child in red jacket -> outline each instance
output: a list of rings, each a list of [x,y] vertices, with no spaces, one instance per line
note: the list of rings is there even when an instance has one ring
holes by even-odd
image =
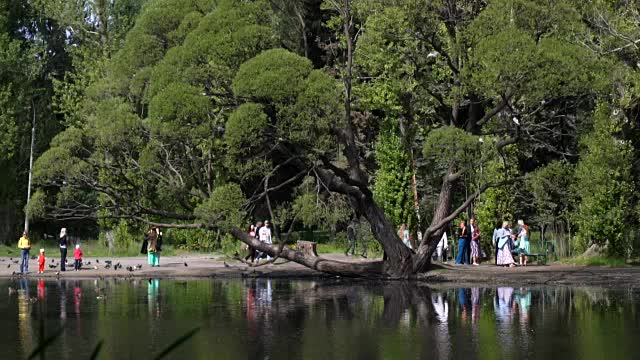
[[[74,265],[74,270],[76,271],[80,270],[81,266],[83,253],[81,249],[79,244],[77,244],[74,253],[74,260],[75,258]]]
[[[40,249],[40,254],[38,258],[39,270],[39,274],[43,274],[44,272],[44,268],[46,260],[45,254],[45,250],[44,249]]]

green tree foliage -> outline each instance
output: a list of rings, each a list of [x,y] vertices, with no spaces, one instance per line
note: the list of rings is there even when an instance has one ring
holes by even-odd
[[[343,196],[335,194],[330,194],[320,191],[318,183],[312,177],[306,177],[297,190],[297,195],[294,200],[292,206],[293,212],[302,224],[309,228],[316,227],[325,230],[332,230],[339,224],[343,224],[349,221],[353,216],[353,212],[349,205],[348,200]]]
[[[527,179],[526,183],[526,190],[531,196],[532,204],[535,209],[536,216],[533,220],[542,225],[552,225],[557,221],[565,221],[569,220],[572,201],[572,196],[571,187],[574,182],[574,171],[573,166],[565,162],[559,161],[553,161],[547,165],[531,173]]]
[[[216,188],[209,199],[200,204],[195,210],[195,214],[206,223],[217,224],[225,231],[234,226],[241,226],[244,218],[244,213],[238,210],[238,204],[242,204],[246,201],[244,195],[238,184],[226,184]]]
[[[86,90],[86,99],[79,115],[84,121],[67,129],[52,141],[50,149],[37,162],[35,180],[48,186],[40,188],[49,204],[60,211],[48,213],[60,219],[66,218],[66,214],[96,207],[109,216],[159,217],[186,209],[191,214],[180,216],[184,219],[214,220],[218,205],[212,199],[240,205],[244,197],[237,187],[225,184],[223,151],[225,144],[222,128],[230,114],[231,85],[235,73],[244,61],[273,45],[273,36],[269,26],[269,8],[267,2],[253,2],[237,6],[234,1],[200,2],[155,1],[147,6],[134,27],[127,35],[124,45],[107,64],[103,76]],[[239,122],[236,135],[232,129],[225,139],[235,147],[241,140],[243,116],[240,109],[232,122]],[[238,224],[238,217],[221,216],[221,224]],[[81,190],[73,191],[74,196],[66,196],[70,184],[82,184]],[[159,208],[167,209],[162,212],[149,210]]]
[[[631,177],[631,165],[633,157],[633,150],[630,143],[618,137],[624,120],[618,110],[601,101],[593,114],[593,130],[582,138],[583,151],[575,172],[576,176],[575,191],[578,197],[578,203],[575,221],[578,226],[578,231],[576,238],[578,249],[585,249],[594,244],[606,248],[607,255],[614,256],[626,256],[628,249],[628,240],[632,234],[631,230],[627,225],[632,209],[630,204],[634,183]]]
[[[391,129],[380,134],[376,148],[376,158],[378,159],[380,166],[376,173],[376,179],[374,189],[374,196],[379,205],[384,209],[386,214],[397,227],[406,222],[410,226],[415,225],[413,206],[414,208],[412,181],[412,176],[410,159],[405,151],[400,137]]]

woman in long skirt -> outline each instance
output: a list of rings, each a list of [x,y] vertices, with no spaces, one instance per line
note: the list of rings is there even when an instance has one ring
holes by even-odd
[[[528,231],[528,226],[523,224],[522,228],[518,236],[518,247],[519,261],[519,265],[523,265],[526,266],[528,262],[528,255],[530,252],[530,245]],[[524,258],[524,263],[522,262]]]
[[[515,262],[511,254],[511,250],[509,245],[512,234],[508,222],[503,222],[503,227],[499,230],[497,234],[498,240],[498,245],[497,266],[503,266],[516,267]]]
[[[157,242],[157,234],[153,228],[150,228],[148,232],[148,245],[147,249],[148,255],[148,264],[152,266],[152,267],[159,266],[159,259],[157,255],[157,248],[156,250]]]
[[[481,236],[479,228],[476,223],[475,218],[471,218],[470,222],[471,226],[471,240],[470,244],[472,264],[476,266],[479,265],[478,261],[480,258],[480,242]]]

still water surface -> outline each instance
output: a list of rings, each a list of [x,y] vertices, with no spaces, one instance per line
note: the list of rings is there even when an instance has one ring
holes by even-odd
[[[0,280],[0,285],[9,290],[0,292],[0,318],[2,322],[1,359],[25,359],[39,342],[64,327],[63,334],[47,348],[46,359],[86,359],[100,340],[105,341],[99,359],[150,359],[190,329],[200,327],[198,333],[168,357],[175,359],[525,359],[638,359],[640,332],[640,294],[639,290],[547,287],[430,288],[425,285],[398,283],[387,284],[340,281],[298,281],[261,279],[215,280],[122,280],[46,281],[34,279]]]

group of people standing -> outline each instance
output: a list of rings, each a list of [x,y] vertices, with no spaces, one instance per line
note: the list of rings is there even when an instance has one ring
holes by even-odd
[[[503,266],[515,267],[516,263],[511,253],[514,251],[518,254],[519,265],[528,265],[528,254],[530,254],[529,227],[524,222],[523,220],[518,220],[518,226],[515,232],[510,228],[510,224],[508,221],[504,221],[501,227],[494,230],[493,237],[493,243],[496,244],[496,265]]]
[[[264,223],[258,221],[256,225],[251,224],[248,234],[249,236],[256,239],[261,242],[271,245],[272,243],[272,235],[271,228],[269,220],[265,220]],[[253,264],[254,261],[259,262],[260,259],[266,257],[267,260],[271,260],[270,255],[260,251],[250,246],[246,245],[246,250],[248,250],[248,255],[243,259],[246,261],[250,260]]]
[[[20,273],[24,274],[29,272],[29,263],[31,244],[28,232],[25,230],[18,242],[18,247],[21,252],[21,256]],[[60,253],[60,271],[66,271],[68,238],[66,228],[62,228],[59,235],[57,242]],[[80,244],[76,244],[74,254],[74,270],[76,271],[81,270],[83,253],[80,247]],[[38,264],[39,266],[38,273],[44,273],[44,267],[46,260],[45,249],[41,248],[38,258]]]
[[[462,219],[459,224],[458,237],[459,238],[458,251],[455,263],[458,264],[464,264],[468,265],[472,262],[473,265],[478,266],[481,256],[480,244],[481,236],[480,230],[476,223],[476,219],[472,217],[468,224]]]
[[[523,220],[518,220],[518,228],[513,232],[508,221],[503,222],[497,226],[493,233],[492,242],[496,249],[495,255],[496,259],[495,265],[503,266],[516,267],[516,262],[512,254],[514,251],[519,259],[518,265],[526,266],[528,263],[528,256],[530,253],[529,229]],[[476,223],[476,219],[472,216],[468,225],[464,220],[460,221],[457,235],[459,239],[458,248],[455,264],[468,264],[478,265],[482,255],[480,244],[481,236],[480,230]]]

